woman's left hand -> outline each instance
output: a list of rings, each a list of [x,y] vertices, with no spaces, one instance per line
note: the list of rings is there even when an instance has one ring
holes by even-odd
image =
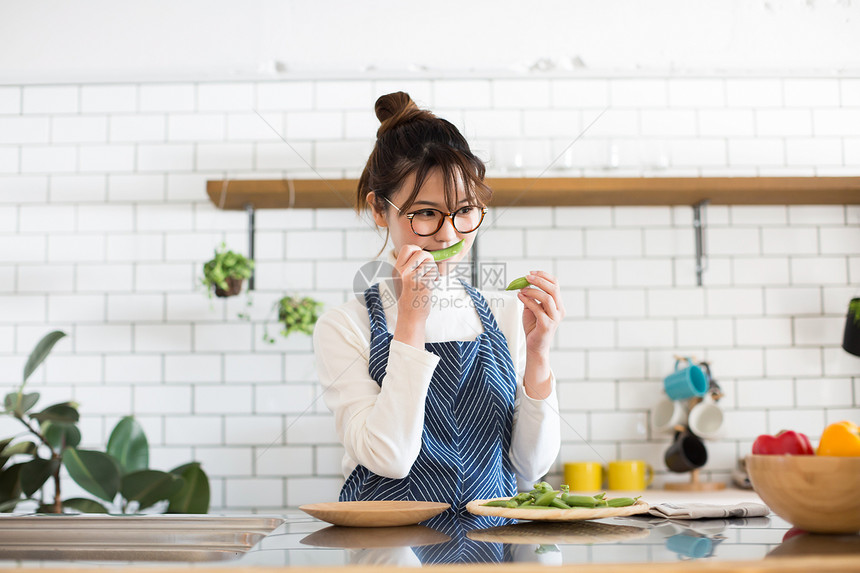
[[[518,298],[524,303],[523,324],[526,335],[527,354],[543,356],[548,356],[552,338],[565,314],[565,311],[557,278],[543,271],[533,271],[526,277],[530,284],[537,288],[525,287],[519,291]]]

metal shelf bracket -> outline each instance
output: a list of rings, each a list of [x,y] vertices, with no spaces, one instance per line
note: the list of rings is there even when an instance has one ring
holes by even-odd
[[[705,236],[706,207],[710,201],[706,199],[699,202],[693,205],[693,225],[695,237],[696,269],[696,278],[697,286],[703,286],[703,274],[707,267],[707,256]]]
[[[248,217],[248,258],[253,261],[255,256],[255,209],[253,205],[249,203],[244,206]],[[253,270],[248,282],[248,290],[253,291],[255,287],[255,270]]]

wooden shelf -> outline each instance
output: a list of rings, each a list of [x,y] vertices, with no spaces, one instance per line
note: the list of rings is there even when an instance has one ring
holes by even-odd
[[[860,177],[710,177],[706,178],[488,178],[487,182],[494,190],[493,206],[613,206],[692,205],[708,199],[712,205],[775,205],[860,204]],[[358,180],[352,179],[329,180],[303,179],[299,180],[207,180],[207,194],[216,207],[227,210],[244,210],[250,204],[256,209],[313,208],[353,208]]]

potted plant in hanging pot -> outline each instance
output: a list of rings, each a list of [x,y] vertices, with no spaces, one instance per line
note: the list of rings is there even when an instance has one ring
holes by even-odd
[[[310,335],[324,305],[310,297],[299,297],[285,296],[280,299],[274,305],[278,315],[278,320],[282,327],[280,334],[286,338],[293,332],[299,332]],[[266,332],[264,334],[264,341],[274,343],[275,339]]]
[[[202,282],[211,296],[212,288],[218,297],[227,297],[237,295],[241,292],[243,281],[251,277],[255,263],[238,253],[226,249],[226,245],[222,243],[220,249],[216,249],[215,256],[204,264]]]
[[[844,350],[856,356],[860,356],[860,298],[854,298],[850,301],[847,315],[842,346]]]

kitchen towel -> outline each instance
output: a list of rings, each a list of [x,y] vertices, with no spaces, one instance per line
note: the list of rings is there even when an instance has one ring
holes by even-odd
[[[673,519],[703,519],[768,516],[770,509],[764,504],[745,502],[731,505],[719,505],[696,503],[681,504],[667,503],[662,503],[651,506],[649,513],[655,516]]]

